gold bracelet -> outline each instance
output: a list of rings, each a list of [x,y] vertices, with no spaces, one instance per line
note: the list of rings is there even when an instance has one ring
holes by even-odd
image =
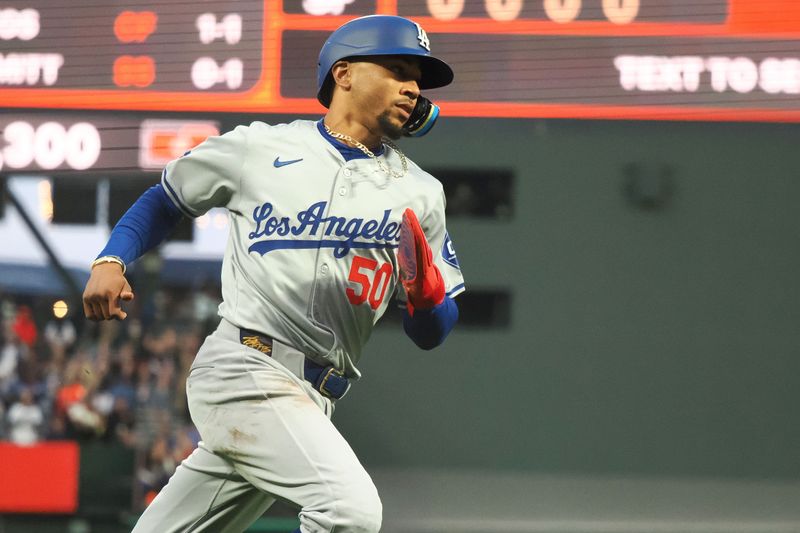
[[[107,255],[109,256],[103,256],[96,259],[91,263],[90,269],[92,269],[99,264],[106,263],[116,263],[122,267],[122,274],[124,275],[126,271],[126,266],[123,260],[117,256]]]

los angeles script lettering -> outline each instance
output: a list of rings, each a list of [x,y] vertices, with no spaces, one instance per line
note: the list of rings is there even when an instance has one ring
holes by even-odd
[[[390,208],[384,211],[381,220],[358,218],[350,218],[331,216],[323,216],[328,202],[322,201],[312,205],[307,209],[296,214],[296,223],[289,217],[281,217],[273,216],[274,206],[268,202],[256,207],[253,212],[253,218],[256,224],[255,230],[249,234],[249,239],[254,239],[276,235],[282,237],[290,235],[295,236],[307,235],[314,236],[318,235],[344,237],[350,244],[358,238],[387,242],[394,242],[399,241],[400,226],[397,222],[389,222],[391,214]]]

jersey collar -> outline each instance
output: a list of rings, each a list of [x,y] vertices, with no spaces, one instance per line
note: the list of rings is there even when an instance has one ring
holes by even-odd
[[[324,119],[320,119],[317,123],[317,128],[321,134],[333,147],[337,149],[342,156],[347,161],[358,159],[367,159],[370,157],[359,149],[348,145],[334,138],[325,130],[324,123]],[[383,143],[378,151],[373,152],[377,157],[383,154],[385,149]]]

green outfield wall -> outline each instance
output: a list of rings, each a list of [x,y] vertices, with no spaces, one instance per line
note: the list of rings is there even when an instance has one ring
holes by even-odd
[[[454,217],[448,224],[469,289],[504,289],[512,292],[509,326],[458,328],[443,347],[428,353],[417,350],[395,324],[381,327],[370,341],[363,360],[364,378],[341,404],[334,418],[367,465],[498,468],[531,471],[797,478],[800,474],[800,417],[796,414],[800,387],[800,155],[798,126],[788,125],[542,121],[443,119],[427,140],[411,140],[402,145],[423,168],[510,169],[514,172],[513,216],[503,220]]]

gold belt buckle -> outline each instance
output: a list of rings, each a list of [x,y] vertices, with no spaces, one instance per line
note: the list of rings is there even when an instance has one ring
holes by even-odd
[[[328,392],[326,388],[326,384],[329,379],[331,375],[335,375],[339,377],[344,377],[344,374],[340,371],[333,367],[329,367],[325,373],[324,377],[321,381],[318,389],[320,393],[330,398],[334,397]]]

